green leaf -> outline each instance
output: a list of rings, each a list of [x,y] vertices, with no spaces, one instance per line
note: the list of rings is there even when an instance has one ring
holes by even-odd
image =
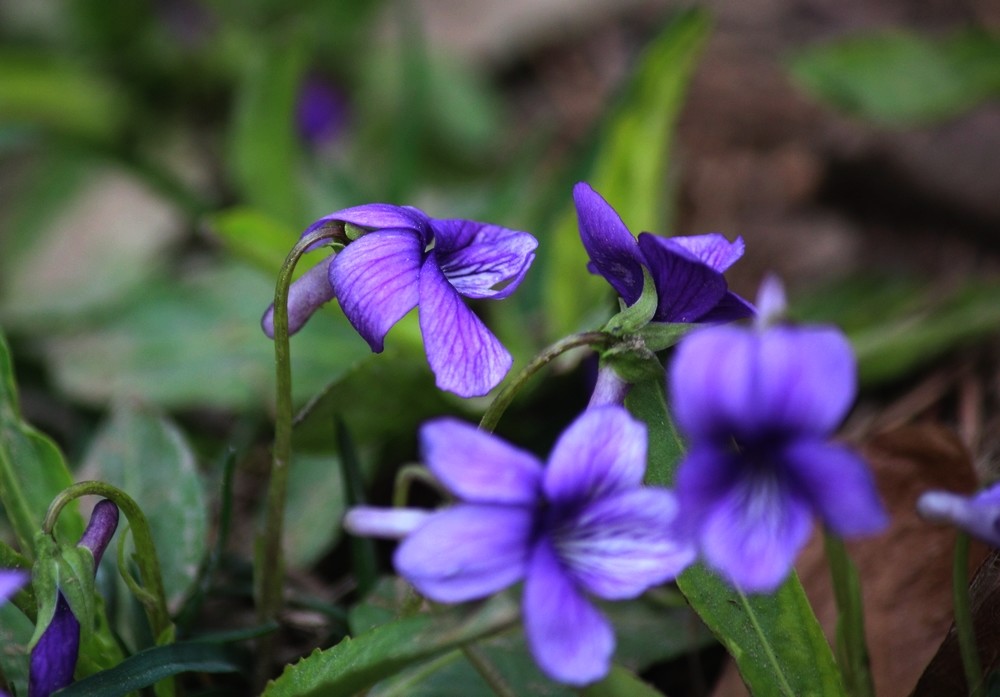
[[[610,673],[604,680],[584,688],[579,693],[580,697],[663,697],[662,693],[640,679],[628,670],[617,664],[613,664]]]
[[[183,230],[177,210],[157,194],[120,170],[66,161],[48,164],[36,185],[25,192],[23,206],[32,208],[16,218],[11,240],[4,240],[0,266],[0,314],[7,326],[47,333],[55,322],[62,326],[82,326],[95,315],[106,314],[108,308],[164,269],[167,250],[180,239]],[[61,199],[48,199],[49,173],[58,181]]]
[[[308,568],[316,562],[340,540],[342,533],[341,521],[346,509],[346,500],[339,458],[331,454],[304,454],[296,453],[293,457],[289,475],[283,545],[288,566],[294,568]]]
[[[160,564],[168,605],[176,608],[190,588],[206,550],[207,521],[205,497],[194,455],[180,431],[169,421],[131,406],[117,405],[97,435],[85,458],[84,469],[88,477],[117,486],[134,499],[147,518]]]
[[[246,671],[246,662],[241,651],[233,647],[205,641],[190,641],[155,647],[138,652],[113,668],[90,676],[73,684],[59,692],[60,697],[123,697],[133,691],[150,686],[161,680],[186,672],[225,673]]]
[[[286,41],[281,48],[257,41],[248,57],[237,95],[229,159],[235,181],[246,201],[285,223],[304,226],[303,209],[300,198],[300,185],[295,175],[300,154],[294,126],[294,112],[299,85],[305,65],[305,54],[297,41]]]
[[[248,404],[267,404],[274,400],[274,366],[273,343],[260,330],[260,317],[273,299],[274,281],[238,263],[201,269],[176,282],[154,284],[123,307],[114,315],[94,324],[87,330],[46,340],[45,347],[57,386],[76,399],[92,404],[104,405],[117,398],[136,398],[167,407],[209,407],[245,409]],[[291,341],[294,395],[300,403],[372,353],[339,311],[319,312]]]
[[[665,231],[666,213],[663,204],[667,194],[666,177],[674,127],[692,71],[709,32],[710,23],[706,14],[698,10],[679,14],[646,50],[622,101],[606,125],[598,144],[594,161],[585,178],[617,211],[633,233],[642,230]],[[580,241],[574,209],[569,205],[546,245],[540,247],[538,264],[543,267],[548,328],[551,337],[560,337],[581,330],[598,320],[611,289],[603,278],[590,274],[587,269],[588,256]]]
[[[73,484],[73,479],[58,448],[51,439],[37,431],[21,419],[11,354],[5,338],[0,333],[0,500],[3,504],[3,509],[15,532],[24,555],[33,559],[34,540],[50,503],[59,492]],[[84,526],[75,504],[71,504],[61,513],[56,530],[61,539],[75,542],[82,534]]]
[[[432,658],[467,643],[500,632],[518,619],[518,605],[508,595],[499,595],[485,602],[449,608],[435,613],[410,616],[376,628],[355,638],[347,638],[332,648],[315,652],[297,663],[287,667],[281,676],[268,684],[263,697],[323,697],[329,695],[348,695],[364,689],[414,663]]]
[[[300,231],[288,224],[272,217],[260,210],[249,207],[234,207],[207,217],[209,227],[233,255],[276,278],[287,256],[299,238]],[[298,277],[310,267],[311,256],[307,255],[297,264],[294,276]],[[325,248],[322,253],[329,254]]]
[[[700,564],[695,564],[677,578],[677,583],[692,607],[734,658],[744,681],[755,697],[809,695],[843,696],[844,692],[832,653],[795,573],[773,594],[745,596]],[[636,385],[626,403],[631,412],[648,426],[650,447],[650,462],[647,471],[647,482],[654,485],[671,486],[683,448],[666,406],[666,400],[659,382],[648,385]]]
[[[12,604],[0,604],[0,648],[0,672],[8,680],[16,695],[27,695],[29,664],[29,654],[27,646],[34,629],[34,624]]]
[[[118,132],[126,117],[127,112],[120,92],[103,78],[87,70],[79,60],[57,58],[49,53],[14,52],[9,50],[0,53],[0,125],[13,123],[37,126],[60,133],[98,140],[109,140]]]
[[[876,35],[854,37],[806,49],[793,57],[791,63],[792,74],[811,94],[849,113],[890,126],[909,126],[935,122],[960,114],[983,102],[1000,94],[1000,35],[974,30],[959,32],[945,38],[935,39],[894,30]]]

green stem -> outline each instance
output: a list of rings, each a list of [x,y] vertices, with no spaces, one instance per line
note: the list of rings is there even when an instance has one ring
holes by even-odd
[[[293,420],[290,350],[288,324],[288,297],[294,269],[298,261],[313,244],[334,237],[335,229],[323,228],[299,240],[288,255],[279,273],[274,296],[274,342],[276,377],[276,401],[275,432],[270,479],[266,499],[263,530],[257,538],[256,552],[255,593],[257,600],[257,614],[261,625],[276,620],[281,607],[284,572],[282,545],[285,507],[287,494]],[[271,651],[273,647],[273,634],[261,641],[261,655],[258,664],[263,676],[269,669]]]
[[[953,567],[953,600],[956,630],[959,643],[961,657],[970,697],[982,697],[984,691],[982,671],[978,652],[970,600],[968,572],[969,550],[970,538],[966,533],[959,531],[956,538]]]
[[[452,495],[425,466],[413,464],[402,466],[395,477],[392,502],[393,508],[406,508],[410,489],[414,482],[420,482],[435,490],[445,499],[450,499]]]
[[[515,397],[531,377],[550,362],[562,354],[572,349],[587,346],[595,348],[604,348],[613,343],[614,338],[602,332],[585,332],[565,337],[544,349],[509,383],[499,392],[484,414],[479,426],[483,431],[492,432],[502,416]]]
[[[462,647],[462,652],[468,661],[497,697],[518,697],[507,683],[500,672],[479,647],[471,643]]]
[[[843,540],[827,529],[824,536],[825,549],[830,569],[837,610],[836,641],[836,654],[847,692],[854,697],[875,697],[865,634],[864,613],[859,581],[856,569],[848,556]]]
[[[50,505],[42,524],[42,531],[46,534],[52,536],[57,519],[62,509],[71,501],[83,496],[94,495],[109,499],[116,504],[128,521],[135,543],[136,559],[145,593],[139,598],[143,605],[153,634],[158,645],[173,641],[173,628],[167,607],[160,568],[149,524],[141,509],[135,501],[123,491],[107,483],[95,481],[84,481],[67,488],[57,495]]]

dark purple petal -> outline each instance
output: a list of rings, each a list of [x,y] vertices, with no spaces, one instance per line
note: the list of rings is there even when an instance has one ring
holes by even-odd
[[[808,539],[811,529],[811,515],[807,503],[796,496],[780,478],[771,472],[756,472],[749,469],[713,505],[701,521],[699,539],[702,553],[707,563],[740,589],[749,592],[769,592],[775,590],[787,576],[799,551]]]
[[[590,400],[588,404],[588,408],[613,405],[622,406],[632,385],[620,377],[614,367],[609,364],[601,364],[598,369],[596,383]]]
[[[0,604],[2,604],[15,594],[27,581],[29,577],[28,573],[17,570],[0,570]]]
[[[371,203],[339,210],[320,218],[308,227],[301,235],[302,238],[326,225],[333,223],[347,223],[370,230],[407,230],[417,233],[424,244],[430,242],[430,218],[420,210],[409,206],[400,206],[383,203]]]
[[[496,436],[454,419],[440,419],[425,424],[420,431],[421,452],[425,463],[446,488],[461,499],[475,503],[519,503],[533,506],[539,497],[542,463],[532,454],[514,447]]]
[[[534,510],[525,507],[462,504],[435,514],[409,536],[396,551],[394,561],[397,572],[415,586],[420,593],[435,601],[454,603],[485,597],[520,580],[525,572],[534,522]]]
[[[288,306],[288,330],[290,336],[299,330],[319,307],[334,298],[334,292],[329,276],[329,267],[335,257],[329,256],[306,272],[289,286]],[[261,325],[264,332],[269,338],[274,338],[274,307],[273,302],[262,318]]]
[[[585,410],[562,434],[554,447],[543,476],[543,487],[547,498],[553,502],[573,502],[599,498],[617,492],[640,486],[646,467],[646,426],[635,420],[621,407],[607,406]]]
[[[731,291],[727,291],[718,304],[698,319],[699,323],[709,324],[726,323],[754,317],[756,313],[754,306],[744,299]]]
[[[383,351],[384,338],[390,328],[417,304],[420,270],[423,252],[423,246],[419,236],[408,230],[385,230],[365,235],[345,247],[334,259],[330,266],[329,281],[347,318],[375,352]]]
[[[116,530],[119,520],[119,510],[116,504],[110,500],[104,498],[94,506],[90,520],[86,529],[77,545],[86,548],[93,554],[95,569],[102,559],[105,550]]]
[[[533,261],[537,241],[532,235],[494,225],[465,220],[434,220],[435,250],[439,266],[447,279],[458,292],[466,297],[500,299],[508,296],[517,288]]]
[[[597,500],[589,504],[552,534],[552,544],[561,562],[578,585],[591,594],[610,600],[634,598],[650,587],[671,580],[695,559],[695,548],[672,533],[673,522],[677,515],[678,505],[673,493],[664,489],[640,488]]]
[[[608,673],[615,644],[613,630],[607,619],[580,592],[561,566],[552,549],[544,541],[536,545],[529,564],[523,592],[523,612],[525,632],[529,647],[541,670],[554,680],[570,685],[580,686],[597,681]]]
[[[419,280],[419,320],[427,357],[438,387],[464,397],[483,396],[502,381],[513,363],[511,355],[478,317],[469,309],[438,267],[433,251],[424,264]]]
[[[838,329],[818,327],[775,327],[762,331],[729,326],[714,326],[691,334],[682,341],[675,355],[670,372],[673,410],[681,428],[694,438],[730,437],[753,438],[778,434],[789,436],[798,434],[826,436],[840,423],[854,398],[856,387],[856,366],[850,346]]]
[[[685,323],[697,321],[720,303],[726,294],[727,285],[721,273],[707,265],[673,240],[642,232],[638,239],[638,244],[653,278],[658,297],[658,306],[653,321]]]
[[[744,240],[740,237],[731,243],[723,236],[717,233],[711,233],[693,236],[676,236],[669,238],[671,242],[683,248],[696,258],[717,272],[722,273],[743,256],[745,248]]]
[[[421,525],[427,521],[434,513],[425,510],[404,508],[396,508],[388,509],[364,506],[356,506],[347,511],[343,521],[343,526],[346,531],[354,535],[392,539],[402,539],[413,532]]]
[[[644,260],[635,239],[613,208],[585,182],[579,182],[572,190],[577,213],[581,240],[590,258],[594,270],[606,279],[628,305],[632,305],[641,295],[643,284],[643,272]]]
[[[805,496],[830,529],[842,537],[875,533],[887,526],[888,517],[880,502],[874,480],[866,463],[855,453],[846,447],[815,441],[799,440],[785,448],[783,454],[791,476],[801,488]]]
[[[31,652],[28,697],[47,697],[54,692],[72,684],[80,643],[80,624],[72,612],[61,591],[58,597],[54,616]]]

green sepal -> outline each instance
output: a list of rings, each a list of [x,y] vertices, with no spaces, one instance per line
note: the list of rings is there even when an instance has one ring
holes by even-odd
[[[368,229],[348,223],[343,223],[343,231],[348,241],[353,241],[358,239],[369,231]]]
[[[637,333],[645,345],[650,351],[657,352],[672,347],[697,326],[693,324],[675,323],[651,322],[642,327]]]
[[[642,267],[643,275],[643,289],[641,295],[632,305],[625,307],[608,321],[601,331],[619,337],[634,334],[647,325],[652,320],[658,305],[658,295],[652,278],[647,268]]]
[[[34,538],[37,558],[33,568],[33,578],[32,583],[38,603],[38,614],[35,631],[29,643],[29,648],[33,648],[54,618],[59,592],[63,595],[82,628],[81,640],[87,640],[93,629],[96,590],[94,580],[95,564],[93,555],[88,548],[71,545],[62,546],[48,534],[41,532]]]
[[[632,335],[624,338],[600,354],[601,363],[612,367],[619,376],[625,381],[632,384],[651,380],[662,379],[664,371],[662,366],[655,353],[648,348],[640,337]]]
[[[76,674],[79,679],[111,668],[122,662],[125,657],[120,644],[116,641],[108,621],[103,597],[99,593],[94,596],[94,623],[92,632],[82,632],[81,643],[77,664]]]

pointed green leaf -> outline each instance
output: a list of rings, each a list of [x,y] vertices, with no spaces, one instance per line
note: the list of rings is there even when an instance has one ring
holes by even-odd
[[[834,657],[795,573],[773,594],[745,596],[699,563],[689,568],[677,578],[677,583],[692,607],[734,658],[744,680],[755,697],[808,695],[842,697],[844,692]],[[635,386],[626,404],[632,413],[648,426],[650,449],[647,482],[654,485],[671,486],[683,447],[667,408],[662,382],[658,381],[652,384]]]
[[[21,418],[10,351],[4,337],[0,333],[0,497],[4,511],[16,533],[23,554],[31,559],[35,536],[51,501],[59,492],[73,484],[73,479],[58,448],[53,441],[24,422]],[[83,522],[74,503],[61,513],[56,530],[61,539],[75,542],[83,532]]]
[[[931,38],[894,30],[876,35],[858,36],[808,48],[793,57],[791,67],[792,75],[813,95],[845,111],[886,125],[905,126],[930,123],[960,114],[982,102],[1000,95],[1000,34],[973,30],[956,33],[944,38]]]
[[[518,617],[518,606],[509,596],[500,595],[482,603],[453,607],[431,614],[422,614],[403,618],[381,626],[354,638],[348,638],[332,648],[314,653],[295,664],[288,666],[280,677],[268,684],[263,697],[323,697],[329,695],[349,695],[367,688],[417,662],[432,658],[462,645],[499,632],[511,625]]]
[[[674,127],[692,71],[709,32],[710,23],[705,12],[691,11],[678,15],[646,50],[629,85],[624,99],[613,113],[600,138],[593,164],[584,177],[618,212],[633,234],[643,230],[666,232],[666,211],[663,203],[667,196],[666,176]],[[548,328],[552,337],[560,337],[580,330],[601,319],[600,312],[611,292],[607,282],[587,271],[588,257],[580,241],[575,211],[570,202],[548,243],[539,248],[539,264],[543,268]]]

